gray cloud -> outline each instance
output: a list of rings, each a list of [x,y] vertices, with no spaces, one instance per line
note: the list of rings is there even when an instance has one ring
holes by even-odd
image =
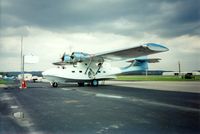
[[[84,0],[86,1],[78,0],[43,0],[39,1],[31,0],[2,0],[1,12],[1,22],[0,24],[2,29],[9,27],[34,26],[44,28],[52,31],[61,32],[104,32],[120,34],[127,35],[141,35],[146,32],[158,35],[162,37],[174,37],[184,35],[199,35],[200,28],[199,21],[200,14],[199,7],[199,0],[150,0],[152,1],[144,0],[95,0]],[[130,24],[136,25],[132,27],[126,27]],[[120,25],[120,28],[115,25],[116,23]],[[125,20],[126,23],[121,22],[120,20]]]

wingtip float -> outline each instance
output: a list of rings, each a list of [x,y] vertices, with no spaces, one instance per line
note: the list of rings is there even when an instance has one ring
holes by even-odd
[[[148,44],[144,44],[143,46],[148,48],[153,51],[164,52],[169,51],[169,49],[163,45],[154,43],[146,43]]]

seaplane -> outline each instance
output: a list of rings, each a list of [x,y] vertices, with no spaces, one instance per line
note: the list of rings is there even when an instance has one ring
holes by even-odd
[[[115,79],[117,74],[128,73],[126,72],[137,71],[143,71],[148,69],[148,63],[155,63],[160,61],[162,59],[156,58],[147,58],[147,56],[153,54],[163,52],[165,52],[169,50],[168,48],[162,45],[153,43],[146,43],[141,45],[127,48],[109,51],[104,52],[95,54],[90,54],[82,52],[72,52],[72,54],[68,54],[64,53],[60,61],[52,63],[57,66],[57,67],[49,69],[43,72],[42,73],[43,77],[49,81],[53,88],[54,87],[58,87],[58,84],[61,84],[69,82],[75,82],[80,86],[88,85],[88,84],[92,86],[98,86],[100,81],[103,81],[111,79]],[[113,61],[118,61],[127,66],[120,67],[116,66],[112,66]]]

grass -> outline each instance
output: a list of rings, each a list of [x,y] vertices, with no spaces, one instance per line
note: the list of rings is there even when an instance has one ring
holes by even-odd
[[[160,76],[154,75],[145,76],[143,75],[119,75],[116,80],[127,81],[200,81],[200,76],[196,76],[192,79],[185,79],[178,76],[166,76],[158,75]]]
[[[6,81],[2,79],[0,79],[0,84],[7,84],[7,81]]]

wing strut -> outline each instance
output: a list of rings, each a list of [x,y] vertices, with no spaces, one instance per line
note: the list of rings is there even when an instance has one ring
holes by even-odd
[[[91,65],[92,61],[93,58],[91,56],[89,64],[85,72],[86,75],[87,73],[87,72]]]
[[[103,57],[102,60],[99,64],[98,62],[98,68],[95,74],[96,75],[101,68],[104,62],[104,61]]]

